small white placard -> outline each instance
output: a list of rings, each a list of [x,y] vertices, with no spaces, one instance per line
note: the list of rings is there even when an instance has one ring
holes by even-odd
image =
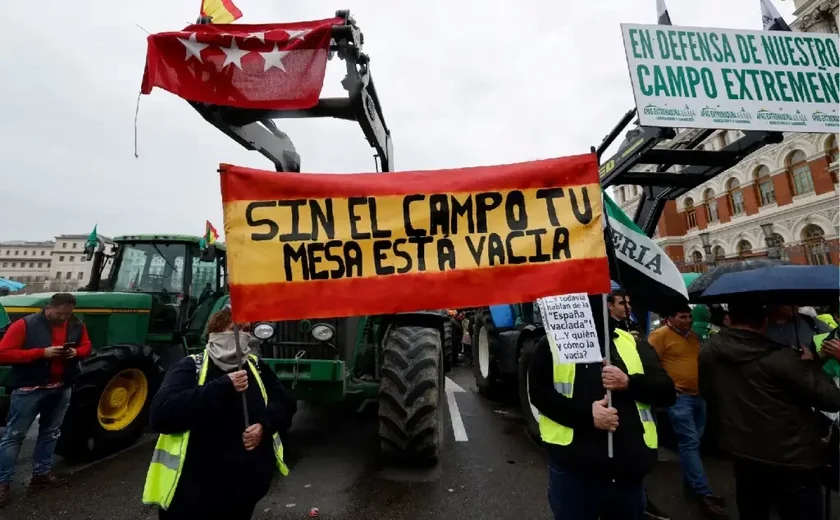
[[[552,348],[558,349],[562,361],[577,364],[601,362],[603,358],[598,341],[598,337],[588,296],[585,292],[558,296],[552,296],[539,299],[538,304],[543,317],[543,322]]]

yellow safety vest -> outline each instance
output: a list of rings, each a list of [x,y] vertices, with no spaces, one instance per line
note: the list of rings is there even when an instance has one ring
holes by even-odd
[[[839,327],[836,321],[831,314],[822,314],[817,316],[817,319],[823,322],[833,329]]]
[[[553,359],[553,376],[555,391],[569,398],[573,396],[576,365],[562,362],[559,351],[553,339],[549,333],[548,337]],[[644,373],[644,369],[636,347],[635,340],[631,334],[619,329],[615,329],[618,336],[614,342],[619,355],[626,365],[629,375]],[[547,443],[556,445],[567,446],[572,443],[574,433],[572,428],[558,424],[540,413],[539,420],[539,427],[542,440]],[[647,447],[655,450],[658,446],[658,437],[653,415],[650,406],[637,401],[636,404],[644,431],[643,439]]]
[[[145,483],[142,501],[147,505],[155,505],[168,510],[174,496],[184,465],[190,433],[190,431],[177,434],[160,434],[155,448]],[[287,476],[289,471],[283,460],[283,446],[279,436],[276,432],[273,436],[273,445],[278,469],[283,476]],[[258,358],[250,354],[247,365],[259,387],[264,400],[268,404],[268,397],[262,380],[254,363]],[[205,383],[209,362],[206,353],[202,359],[198,383],[199,387]],[[191,356],[198,363],[198,356]]]

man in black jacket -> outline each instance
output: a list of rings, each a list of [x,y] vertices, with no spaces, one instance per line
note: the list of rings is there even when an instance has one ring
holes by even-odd
[[[782,520],[816,520],[822,517],[821,472],[828,460],[826,444],[823,439],[824,431],[813,408],[830,412],[840,411],[840,391],[816,361],[803,360],[794,346],[777,343],[764,335],[766,316],[764,309],[757,305],[735,306],[729,305],[729,327],[710,337],[699,356],[699,384],[701,393],[719,412],[721,447],[733,456],[737,504],[741,520],[768,520],[774,506]]]
[[[540,412],[540,431],[549,454],[549,502],[555,518],[579,520],[639,520],[643,518],[645,502],[643,479],[655,466],[657,459],[657,439],[650,406],[671,406],[677,398],[673,383],[661,366],[653,349],[644,340],[636,340],[626,332],[610,327],[611,365],[593,364],[568,365],[560,362],[559,353],[553,353],[548,338],[542,338],[536,347],[529,371],[530,396],[533,404]],[[591,297],[590,301],[596,325],[603,323],[601,297]],[[608,458],[608,434],[614,432],[614,458]],[[613,392],[613,407],[607,406],[606,389]],[[598,325],[598,337],[603,353],[604,330]],[[556,381],[558,375],[564,373],[571,382]]]

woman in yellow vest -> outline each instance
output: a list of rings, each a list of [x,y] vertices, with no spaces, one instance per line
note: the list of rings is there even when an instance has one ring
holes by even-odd
[[[676,398],[675,385],[660,365],[655,352],[644,340],[636,340],[631,334],[611,326],[610,342],[612,365],[565,363],[553,340],[543,337],[536,346],[529,370],[530,399],[539,412],[540,434],[549,454],[549,504],[556,520],[642,520],[645,507],[643,479],[656,465],[658,441],[651,406],[666,407],[674,404]],[[592,297],[590,301],[596,325],[603,323],[601,297]],[[614,458],[608,458],[608,434],[614,432]],[[605,344],[603,326],[596,326],[600,346]],[[612,390],[613,400],[612,407],[608,406],[606,389]]]
[[[159,507],[159,519],[199,519],[203,518],[250,519],[256,505],[267,493],[277,468],[283,476],[289,473],[283,460],[283,446],[280,437],[288,430],[296,403],[289,398],[273,371],[248,351],[249,334],[241,333],[240,347],[247,362],[244,370],[238,370],[238,357],[234,340],[230,309],[225,309],[212,316],[208,325],[209,341],[203,355],[188,357],[176,363],[168,372],[152,403],[150,417],[152,429],[161,434],[153,454],[143,494],[143,503]],[[250,426],[245,425],[242,392],[245,396]]]

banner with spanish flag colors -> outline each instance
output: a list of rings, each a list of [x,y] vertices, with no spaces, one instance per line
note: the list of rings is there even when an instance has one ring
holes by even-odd
[[[232,309],[236,322],[353,316],[531,301],[544,296],[571,293],[599,294],[610,291],[609,275],[602,224],[602,202],[595,155],[584,155],[507,165],[431,171],[353,175],[278,173],[221,164],[220,171]]]
[[[230,0],[202,0],[200,14],[202,16],[209,17],[212,23],[217,24],[229,24],[242,17],[242,13],[234,3]]]

